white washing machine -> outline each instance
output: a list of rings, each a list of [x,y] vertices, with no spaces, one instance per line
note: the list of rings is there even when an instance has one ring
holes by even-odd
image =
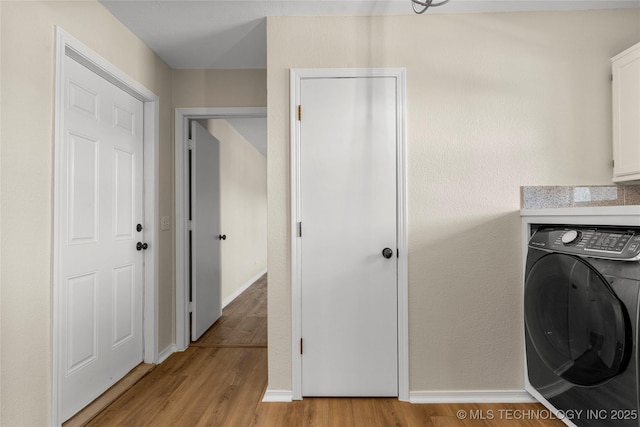
[[[640,336],[640,206],[608,208],[553,209],[523,211],[525,243],[525,261],[523,306],[526,362],[525,389],[569,425],[594,427],[599,426],[640,426],[640,403],[637,343]]]

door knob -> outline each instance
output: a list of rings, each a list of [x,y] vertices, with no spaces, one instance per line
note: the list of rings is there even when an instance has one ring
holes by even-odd
[[[224,234],[222,235],[220,235],[218,236],[220,240],[226,240],[226,235]]]
[[[385,258],[389,259],[393,256],[393,252],[392,249],[388,248],[384,248],[386,249],[383,249],[382,254]]]
[[[145,250],[148,248],[148,244],[146,243],[139,242],[136,244],[136,248],[138,251]]]

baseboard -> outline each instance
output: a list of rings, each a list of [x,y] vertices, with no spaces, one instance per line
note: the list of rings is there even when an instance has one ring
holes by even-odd
[[[532,403],[537,401],[531,395],[524,390],[509,390],[507,391],[460,391],[446,392],[438,391],[434,392],[430,391],[414,391],[409,393],[409,402],[413,404],[440,403]],[[293,395],[291,390],[273,390],[267,389],[264,394],[262,402],[293,402]]]
[[[263,270],[251,278],[237,290],[231,295],[225,299],[222,303],[222,307],[223,309],[243,292],[248,288],[267,272],[266,266]]]
[[[170,356],[177,351],[177,348],[175,344],[171,344],[159,353],[158,358],[158,364],[162,363],[163,362]]]
[[[498,391],[488,390],[484,391],[413,391],[409,393],[409,401],[414,404],[435,403],[530,403],[536,401],[531,395],[524,390],[514,390]]]
[[[269,390],[268,387],[263,396],[262,402],[292,402],[293,395],[291,390]]]

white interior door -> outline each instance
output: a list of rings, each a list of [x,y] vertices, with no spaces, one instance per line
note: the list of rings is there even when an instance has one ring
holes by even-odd
[[[65,55],[64,111],[63,116],[64,136],[62,144],[60,174],[60,238],[58,242],[61,327],[60,332],[60,412],[62,420],[66,420],[116,382],[143,360],[142,294],[143,284],[144,251],[136,250],[136,242],[142,242],[144,232],[136,230],[143,217],[143,103]]]
[[[310,78],[301,80],[300,162],[301,276],[301,310],[303,347],[302,360],[302,396],[398,396],[397,291],[396,142],[397,135],[396,80],[390,77],[368,77],[364,78]],[[388,259],[381,253],[388,247],[393,253]]]
[[[219,141],[200,125],[192,120],[191,129],[191,281],[191,319],[192,325],[191,329],[192,341],[198,340],[213,324],[222,315],[221,296],[220,237],[220,210],[219,206],[220,192],[219,163]]]

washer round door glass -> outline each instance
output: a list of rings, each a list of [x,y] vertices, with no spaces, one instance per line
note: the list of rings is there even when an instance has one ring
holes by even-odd
[[[632,347],[630,321],[625,308],[603,276],[583,259],[573,256],[554,253],[540,258],[532,267],[526,277],[524,303],[526,330],[536,351],[545,364],[557,375],[574,384],[587,386],[600,384],[622,372],[626,367]]]

